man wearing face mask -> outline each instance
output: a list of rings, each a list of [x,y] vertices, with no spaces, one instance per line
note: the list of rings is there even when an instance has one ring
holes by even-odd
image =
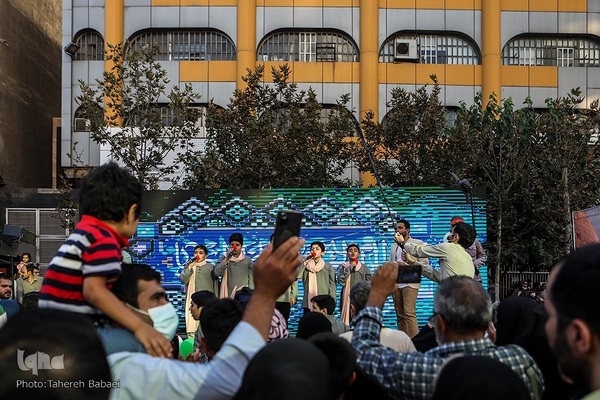
[[[243,374],[249,361],[265,344],[268,338],[276,299],[287,290],[296,278],[302,260],[299,251],[306,241],[293,236],[274,250],[272,243],[267,246],[256,261],[253,268],[255,289],[246,307],[241,321],[230,334],[210,363],[194,363],[151,356],[143,353],[126,351],[111,354],[107,357],[111,368],[113,380],[119,382],[119,387],[112,390],[110,399],[191,399],[198,398],[216,400],[232,398],[240,386]],[[152,319],[156,329],[162,331],[156,324],[157,320]],[[148,311],[153,318],[152,307]],[[143,304],[139,303],[137,308],[141,309]]]
[[[172,340],[175,336],[179,320],[175,308],[167,299],[166,291],[161,287],[161,274],[148,265],[142,264],[123,264],[121,275],[112,287],[114,295],[136,313],[140,319],[152,326],[169,340]],[[108,354],[124,351],[139,352],[145,352],[144,348],[130,331],[126,329],[120,329],[119,325],[113,322],[113,328],[99,328],[98,333]],[[174,358],[177,354],[178,343],[174,343]]]

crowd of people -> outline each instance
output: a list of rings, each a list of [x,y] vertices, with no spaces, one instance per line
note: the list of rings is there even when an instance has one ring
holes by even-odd
[[[201,245],[194,249],[194,258],[184,267],[180,278],[188,285],[186,304],[190,317],[185,329],[194,342],[189,352],[183,352],[182,338],[176,335],[179,319],[161,283],[161,274],[148,265],[122,263],[122,249],[135,233],[141,210],[141,185],[129,172],[111,163],[94,169],[82,182],[80,193],[81,220],[51,262],[40,289],[39,309],[17,312],[0,322],[0,363],[4,374],[0,386],[1,398],[180,399],[506,399],[600,399],[600,326],[595,289],[600,279],[600,243],[575,251],[557,262],[551,271],[543,306],[529,296],[509,296],[496,307],[495,326],[490,297],[476,278],[478,253],[474,229],[463,221],[453,222],[448,241],[432,246],[410,238],[410,222],[399,220],[390,261],[372,270],[360,263],[360,249],[355,244],[347,247],[348,260],[336,270],[323,259],[324,243],[312,242],[308,258],[300,255],[306,240],[292,236],[275,249],[270,243],[253,263],[243,252],[243,237],[235,232],[229,239],[231,248],[214,266],[206,261],[207,249]],[[423,275],[439,282],[429,323],[420,330],[413,320],[417,286],[398,284],[398,272],[412,264],[421,264]],[[289,335],[286,319],[297,298],[297,279],[305,284],[304,313],[295,338]],[[395,299],[399,330],[383,326],[382,308],[389,295]],[[333,318],[336,282],[342,285],[342,322]],[[428,258],[439,258],[440,270],[430,267]],[[0,294],[11,291],[0,276]]]

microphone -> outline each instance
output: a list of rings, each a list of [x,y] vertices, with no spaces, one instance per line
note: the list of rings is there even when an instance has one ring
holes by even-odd
[[[228,253],[227,257],[230,258],[232,257],[236,250],[237,249],[236,246],[232,245],[231,248],[231,249]]]
[[[305,257],[304,261],[307,261],[315,257],[315,254],[311,252],[312,253],[310,253]]]

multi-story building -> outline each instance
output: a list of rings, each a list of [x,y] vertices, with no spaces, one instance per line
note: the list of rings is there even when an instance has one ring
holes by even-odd
[[[173,83],[191,82],[204,101],[212,100],[225,108],[234,90],[243,85],[241,76],[261,63],[268,68],[289,62],[293,72],[292,79],[302,88],[313,87],[323,104],[333,104],[342,94],[351,94],[350,106],[358,120],[368,110],[372,110],[380,121],[384,116],[392,87],[412,89],[431,82],[429,76],[435,73],[443,89],[441,100],[450,112],[463,101],[469,104],[480,90],[486,100],[493,92],[500,98],[513,97],[517,105],[530,95],[536,108],[545,108],[545,98],[566,95],[571,88],[580,87],[585,98],[582,108],[600,96],[600,2],[596,0],[108,0],[64,0],[63,44],[70,55],[63,55],[62,149],[69,149],[77,142],[84,162],[95,165],[101,162],[101,148],[90,140],[86,122],[77,116],[78,79],[92,83],[109,66],[102,60],[104,44],[128,41],[132,48],[155,42],[161,46],[160,58]],[[61,164],[68,167],[72,162],[62,150]]]
[[[55,184],[57,167],[52,163],[57,160],[53,155],[57,141],[52,136],[58,132],[58,119],[53,123],[53,117],[60,117],[61,81],[61,28],[62,0],[41,1],[37,0],[2,0],[0,4],[0,189],[4,184],[9,188],[48,188]]]

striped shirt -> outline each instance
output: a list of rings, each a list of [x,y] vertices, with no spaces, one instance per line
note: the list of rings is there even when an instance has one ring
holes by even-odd
[[[47,269],[40,292],[39,307],[55,308],[87,314],[100,314],[102,312],[86,301],[83,294],[83,282],[85,277],[94,276],[106,276],[110,287],[120,274],[121,270],[121,249],[128,244],[128,240],[122,236],[104,222],[89,215],[84,215],[71,234],[60,248]]]
[[[355,318],[356,324],[352,339],[352,345],[358,356],[357,365],[364,374],[378,382],[389,395],[393,398],[426,400],[432,397],[435,378],[444,361],[454,355],[475,356],[486,356],[497,360],[510,367],[524,382],[531,393],[535,392],[542,394],[544,383],[541,371],[532,358],[526,351],[517,345],[497,346],[487,338],[448,342],[426,352],[399,353],[380,344],[379,340],[382,323],[382,311],[377,307],[369,306],[359,312]]]

